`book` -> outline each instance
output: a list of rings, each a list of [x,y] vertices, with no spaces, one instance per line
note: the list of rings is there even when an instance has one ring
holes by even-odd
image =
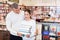
[[[19,31],[21,33],[22,33],[23,36],[28,35],[26,34],[31,34],[31,29],[32,27],[28,25],[22,25],[22,26]]]

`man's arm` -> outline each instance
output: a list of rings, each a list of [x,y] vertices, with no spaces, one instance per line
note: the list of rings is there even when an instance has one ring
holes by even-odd
[[[14,32],[12,33],[17,34],[17,32],[16,31],[12,29],[12,24],[10,15],[7,15],[6,20],[6,24],[7,30],[10,32]]]

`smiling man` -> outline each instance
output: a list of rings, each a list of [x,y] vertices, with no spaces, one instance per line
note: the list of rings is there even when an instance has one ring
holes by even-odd
[[[10,6],[12,6],[12,11],[7,14],[6,19],[6,26],[8,30],[10,33],[10,40],[22,40],[21,33],[18,32],[20,26],[19,27],[18,24],[20,25],[20,24],[21,22],[24,18],[24,11],[20,11],[19,6],[18,8],[18,4],[14,3]],[[20,22],[20,23],[19,23],[19,22]]]

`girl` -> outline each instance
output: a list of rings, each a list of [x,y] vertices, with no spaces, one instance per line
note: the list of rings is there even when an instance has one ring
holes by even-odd
[[[35,40],[35,32],[36,32],[36,21],[35,20],[31,19],[31,13],[30,10],[27,9],[27,10],[25,10],[25,13],[24,16],[25,16],[24,21],[22,21],[22,27],[20,29],[24,29],[19,31],[25,32],[21,34],[25,34],[23,35],[23,40]],[[25,35],[25,36],[24,36]]]

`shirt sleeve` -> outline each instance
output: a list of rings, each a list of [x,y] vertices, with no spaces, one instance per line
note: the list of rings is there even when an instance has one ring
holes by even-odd
[[[6,20],[6,26],[8,31],[13,33],[16,34],[18,33],[16,31],[12,29],[12,24],[10,15],[7,15]]]
[[[33,21],[32,28],[31,29],[31,33],[30,37],[34,37],[36,30],[36,21]]]

